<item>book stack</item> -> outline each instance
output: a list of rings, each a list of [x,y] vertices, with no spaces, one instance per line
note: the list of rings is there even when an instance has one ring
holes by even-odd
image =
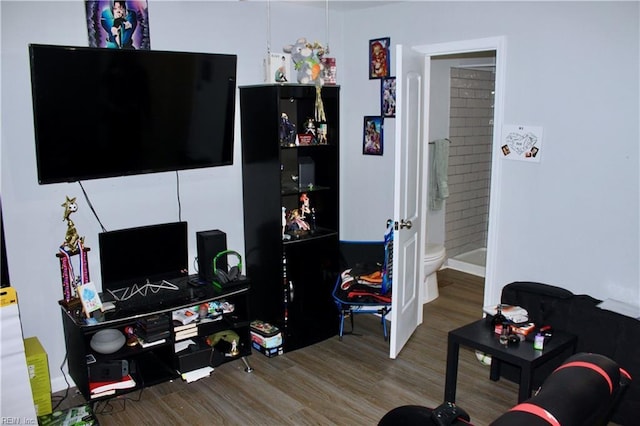
[[[187,324],[183,324],[178,321],[174,321],[174,334],[175,332],[174,340],[178,341],[197,336],[198,332],[197,323],[193,322]]]
[[[127,374],[119,380],[109,381],[89,381],[89,386],[91,399],[95,399],[115,394],[117,390],[134,388],[136,386],[136,382],[130,374]]]
[[[136,330],[136,334],[141,345],[145,347],[166,342],[166,340],[170,334],[170,321],[167,315],[155,315],[139,320],[137,323]]]

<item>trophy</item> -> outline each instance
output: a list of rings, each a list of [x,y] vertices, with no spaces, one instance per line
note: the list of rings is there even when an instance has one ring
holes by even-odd
[[[78,210],[78,206],[76,202],[76,198],[69,198],[67,195],[65,202],[61,205],[64,209],[63,221],[67,221],[67,230],[65,236],[64,241],[59,248],[59,252],[55,256],[59,258],[60,263],[63,294],[64,301],[68,304],[79,297],[76,286],[90,282],[88,264],[87,253],[90,249],[84,246],[84,237],[80,237],[70,215]],[[76,276],[72,260],[76,259],[75,256],[79,256],[78,260],[79,274]]]

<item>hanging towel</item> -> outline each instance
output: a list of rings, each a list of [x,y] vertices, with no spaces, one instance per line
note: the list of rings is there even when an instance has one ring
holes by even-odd
[[[442,209],[444,200],[449,197],[448,180],[448,163],[450,139],[439,139],[433,142],[434,147],[431,164],[431,170],[429,196],[431,210],[438,210]]]

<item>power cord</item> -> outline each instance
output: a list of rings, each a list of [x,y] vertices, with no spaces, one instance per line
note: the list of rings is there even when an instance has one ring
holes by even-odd
[[[52,409],[52,413],[56,411],[63,401],[65,401],[68,396],[69,390],[70,390],[70,386],[63,368],[68,356],[68,355],[65,351],[65,356],[60,366],[60,370],[66,383],[67,387],[66,387],[64,396],[58,398],[61,398]]]
[[[179,173],[176,169],[176,194],[178,206],[178,220],[182,222],[181,215],[181,208],[180,189],[180,184]]]
[[[106,229],[102,223],[95,210],[83,186],[81,181],[77,181],[83,193],[88,205],[99,223],[103,232],[106,232]]]
[[[103,401],[97,401],[93,407],[94,414],[99,415],[110,415],[122,412],[126,410],[126,402],[129,401],[138,402],[142,400],[142,394],[145,387],[141,387],[137,393],[137,397],[130,397],[131,393],[125,395],[117,396],[114,398],[110,398]],[[118,406],[117,408],[115,403],[119,403]]]

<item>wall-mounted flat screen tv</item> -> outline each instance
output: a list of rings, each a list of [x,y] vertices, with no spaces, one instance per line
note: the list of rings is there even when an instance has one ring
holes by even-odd
[[[56,46],[33,44],[29,45],[38,182],[45,184],[138,174],[229,165],[233,163],[237,55],[221,54]]]

